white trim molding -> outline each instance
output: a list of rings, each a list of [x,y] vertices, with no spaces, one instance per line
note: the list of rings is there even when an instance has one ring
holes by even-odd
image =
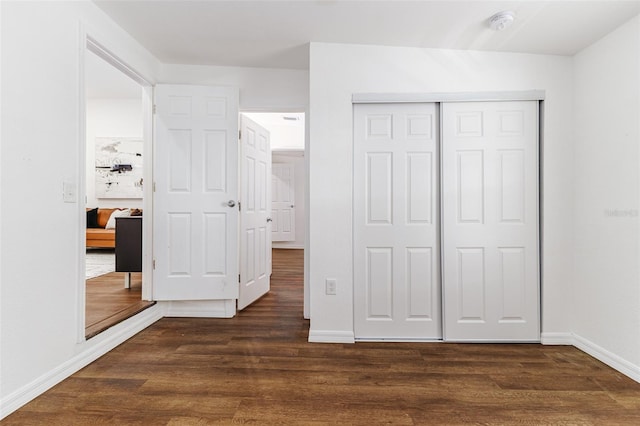
[[[352,103],[356,104],[365,103],[415,103],[448,102],[469,102],[480,101],[484,102],[495,101],[541,101],[545,99],[545,90],[529,90],[527,91],[507,91],[485,92],[465,92],[419,93],[358,93],[352,95]]]
[[[174,301],[161,302],[167,307],[165,317],[219,318],[230,318],[235,316],[236,312],[236,299],[230,299],[228,300]]]
[[[544,345],[573,345],[574,340],[573,339],[573,334],[569,332],[542,332],[541,335],[541,339],[540,343]]]
[[[273,242],[272,247],[274,249],[293,249],[297,250],[304,249],[304,245],[297,244],[289,245],[282,245],[287,243],[286,242]]]
[[[0,420],[35,398],[105,354],[162,318],[164,314],[163,308],[157,304],[107,330],[86,342],[87,349],[55,368],[22,387],[0,400]]]
[[[310,330],[309,333],[308,342],[317,343],[355,343],[355,337],[352,331],[324,330]]]
[[[79,120],[79,134],[77,150],[79,155],[78,168],[78,194],[86,195],[86,112],[87,96],[85,84],[87,71],[85,65],[87,52],[91,52],[101,58],[108,64],[133,80],[140,85],[143,114],[142,120],[145,158],[153,159],[153,84],[148,79],[131,67],[117,55],[108,49],[90,34],[83,23],[80,23],[78,67],[79,85],[78,97],[80,115]],[[76,304],[76,322],[77,344],[85,342],[85,309],[86,301],[85,254],[86,250],[85,241],[85,202],[77,202],[77,214],[79,215],[77,239],[78,250]],[[143,222],[143,257],[142,300],[153,300],[152,283],[152,221],[148,219]],[[143,210],[147,212],[149,218],[153,217],[153,190],[151,185],[144,185],[143,190]],[[143,172],[145,182],[153,182],[153,161],[144,161]]]
[[[142,86],[146,86],[149,87],[153,85],[150,81],[130,66],[118,56],[108,49],[92,36],[86,33],[85,38],[85,44],[87,49],[95,54]]]
[[[549,332],[541,334],[541,343],[544,345],[569,345],[573,346],[621,373],[640,383],[640,367],[600,346],[581,336],[567,332]]]
[[[444,340],[440,339],[432,339],[410,338],[357,338],[355,343],[364,342],[369,342],[390,343],[388,342],[395,343],[444,343]]]
[[[585,338],[574,334],[573,336],[574,346],[584,352],[600,361],[623,374],[640,383],[640,366],[636,365],[629,361],[605,349]]]

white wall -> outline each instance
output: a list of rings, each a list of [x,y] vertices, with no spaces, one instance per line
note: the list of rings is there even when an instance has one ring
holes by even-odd
[[[270,126],[270,130],[272,141],[271,148],[273,151],[284,150],[304,150],[304,136],[305,130],[304,123],[297,127],[295,127],[284,125],[280,125]]]
[[[305,185],[305,160],[302,152],[294,153],[274,153],[272,155],[272,163],[292,163],[294,166],[294,170],[295,224],[295,240],[284,242],[273,242],[273,248],[290,248],[303,249],[305,244],[305,236],[306,232],[305,221],[305,193],[304,189]]]
[[[310,54],[309,176],[310,182],[310,248],[311,324],[310,341],[353,341],[352,200],[352,94],[374,92],[405,93],[499,91],[542,89],[546,91],[543,172],[545,183],[543,198],[544,207],[542,332],[550,336],[568,333],[570,325],[566,303],[570,294],[573,228],[572,161],[572,60],[566,57],[537,55],[312,43]],[[324,295],[325,278],[337,278],[337,296]]]
[[[136,99],[90,99],[87,103],[86,134],[87,138],[86,153],[86,206],[91,208],[96,207],[106,208],[110,207],[131,208],[143,208],[142,199],[96,199],[95,194],[95,137],[120,137],[143,138],[143,115],[142,98]],[[151,161],[143,152],[143,161]]]
[[[308,86],[309,71],[303,70],[277,69],[236,67],[181,65],[165,64],[161,67],[159,83],[206,85],[231,86],[240,88],[240,111],[265,111],[269,112],[282,111],[307,111],[309,94]]]
[[[79,248],[85,232],[81,229],[84,202],[64,203],[62,199],[62,181],[79,183],[86,170],[80,168],[79,154],[86,141],[80,137],[81,119],[85,112],[80,104],[81,72],[81,32],[82,28],[153,82],[158,62],[91,2],[6,2],[1,2],[2,74],[1,80],[2,134],[0,173],[2,177],[1,253],[0,328],[2,346],[0,350],[0,417],[37,391],[43,391],[74,368],[70,361],[95,349],[97,345],[114,338],[117,328],[87,342],[78,343],[78,290],[84,281],[84,273],[79,269],[80,259]]]
[[[272,151],[277,150],[299,150],[303,151],[305,147],[305,114],[298,112],[291,112],[275,113],[269,112],[265,113],[261,112],[245,112],[242,114],[269,130],[270,136],[270,146]],[[285,117],[290,118],[295,118],[295,120],[285,120]]]
[[[640,17],[637,17],[584,50],[574,57],[575,181],[575,267],[572,297],[574,304],[572,327],[576,337],[588,352],[599,349],[630,369],[636,380],[640,380],[640,264],[639,232],[640,152]]]

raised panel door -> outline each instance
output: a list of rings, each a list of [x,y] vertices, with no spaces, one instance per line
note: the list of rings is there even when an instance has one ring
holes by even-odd
[[[153,274],[153,300],[237,299],[238,295],[237,237],[238,229],[238,208],[227,203],[237,201],[237,185],[238,153],[237,144],[238,90],[234,88],[221,88],[202,86],[158,85],[155,89],[156,116],[155,125],[154,165],[153,252],[155,268]]]
[[[243,309],[268,292],[270,288],[271,260],[271,225],[270,221],[272,180],[271,175],[271,156],[269,134],[267,130],[242,114],[241,121],[241,195],[240,237],[241,241],[240,252],[240,284],[238,302],[238,309]]]
[[[538,104],[534,101],[522,102],[484,102],[452,103],[442,104],[442,141],[443,247],[444,339],[452,341],[536,341],[540,340],[538,233]]]
[[[288,241],[295,241],[296,230],[295,227],[295,171],[294,164],[288,163],[274,163],[272,166],[272,220],[272,240],[281,242]]]
[[[437,115],[435,104],[357,104],[354,111],[354,193],[353,204],[354,248],[354,326],[356,339],[441,339],[441,300],[440,293],[438,171]]]

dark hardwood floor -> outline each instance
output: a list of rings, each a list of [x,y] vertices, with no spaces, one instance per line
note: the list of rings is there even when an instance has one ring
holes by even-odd
[[[141,301],[142,273],[131,273],[131,289],[124,288],[124,272],[113,272],[104,275],[86,280],[85,327],[85,335],[87,339],[126,319],[151,306],[156,302]]]
[[[640,385],[572,347],[525,344],[370,343],[344,344],[307,344],[308,324],[302,317],[302,251],[274,250],[273,290],[255,304],[231,319],[165,318],[142,332],[6,418],[2,425],[77,425],[100,424],[136,425],[277,424],[426,424],[441,425],[474,424],[640,425]]]

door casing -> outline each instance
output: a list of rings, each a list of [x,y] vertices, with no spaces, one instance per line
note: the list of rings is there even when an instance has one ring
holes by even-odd
[[[85,233],[86,225],[85,221],[86,171],[86,80],[85,57],[87,50],[95,54],[139,84],[142,90],[143,123],[143,150],[147,159],[143,163],[143,181],[152,182],[153,171],[153,86],[149,79],[137,71],[115,53],[105,47],[98,39],[81,27],[79,54],[79,115],[78,168],[77,173],[78,217],[82,219],[78,221],[78,257],[79,261],[77,267],[77,308],[76,315],[77,321],[76,340],[79,344],[85,341],[85,322],[86,288],[85,267],[86,240]],[[151,300],[152,288],[152,224],[150,220],[145,220],[143,226],[142,300]],[[143,188],[143,209],[148,215],[152,215],[152,187],[146,184]]]
[[[537,125],[538,139],[538,168],[542,171],[542,155],[544,135],[544,108],[545,90],[532,90],[530,91],[505,91],[483,92],[467,92],[419,93],[365,93],[352,95],[352,104],[408,103],[434,103],[439,104],[447,102],[471,102],[475,101],[482,102],[509,101],[538,101],[538,121]],[[538,261],[537,270],[538,276],[539,330],[542,331],[543,312],[542,308],[543,272],[544,266],[542,252],[543,242],[542,238],[543,218],[543,206],[542,202],[544,186],[543,175],[541,171],[538,175],[537,207],[538,215],[537,229],[538,235]],[[384,338],[383,341],[403,341],[407,339]],[[353,300],[355,305],[356,301],[354,296]],[[356,341],[361,340],[356,337]]]

